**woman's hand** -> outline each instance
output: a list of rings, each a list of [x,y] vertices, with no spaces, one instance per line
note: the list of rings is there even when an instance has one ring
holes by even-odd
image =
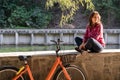
[[[84,42],[79,46],[79,49],[82,49],[80,50],[85,49],[85,43]]]

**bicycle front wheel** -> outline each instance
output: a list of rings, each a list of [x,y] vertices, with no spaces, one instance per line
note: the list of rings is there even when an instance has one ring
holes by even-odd
[[[87,80],[87,78],[84,72],[79,68],[75,66],[67,66],[65,67],[67,71],[71,78],[71,80]],[[62,70],[63,69],[59,69],[55,75],[53,80],[66,80],[65,76]]]
[[[15,67],[1,67],[0,70],[0,80],[12,80],[12,78],[16,76],[16,74],[19,69],[18,69]],[[18,79],[16,80],[24,80],[23,76],[22,76]]]

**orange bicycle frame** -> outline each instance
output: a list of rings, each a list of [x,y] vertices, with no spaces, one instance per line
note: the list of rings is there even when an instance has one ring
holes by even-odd
[[[21,71],[19,72],[18,70],[19,73],[11,80],[17,80],[21,75],[22,77],[22,73],[23,75],[26,71],[27,72],[31,80],[34,80],[32,74],[32,73],[28,64],[26,64],[24,69]]]
[[[51,80],[52,76],[57,68],[57,67],[59,64],[62,69],[65,76],[67,80],[71,80],[71,79],[68,73],[63,65],[61,59],[60,61],[60,57],[57,57],[55,62],[52,67],[47,77],[46,76],[46,80]]]
[[[51,80],[52,77],[55,71],[59,65],[60,65],[60,66],[62,69],[65,76],[67,80],[71,80],[71,79],[68,73],[63,65],[61,59],[60,61],[60,57],[57,57],[48,75],[45,80]],[[18,74],[11,80],[17,80],[18,78],[22,76],[22,73],[23,75],[26,71],[27,72],[30,78],[30,80],[34,80],[33,75],[32,77],[32,73],[28,64],[26,64],[24,69],[21,71],[19,72],[18,70]]]

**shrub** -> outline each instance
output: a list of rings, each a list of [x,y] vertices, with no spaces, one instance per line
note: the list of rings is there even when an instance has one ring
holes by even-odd
[[[31,10],[31,14],[29,20],[27,20],[27,25],[31,27],[38,28],[45,28],[49,23],[51,19],[51,15],[53,15],[48,12],[46,12],[37,7],[35,9]]]
[[[15,10],[11,13],[11,15],[8,20],[10,24],[11,29],[12,28],[15,28],[17,26],[26,26],[28,28],[45,28],[45,26],[47,26],[51,19],[51,14],[47,12],[45,12],[39,8],[37,7],[33,9],[29,10],[31,11],[27,11],[27,9],[23,6],[17,6]]]
[[[30,17],[30,13],[28,12],[24,6],[17,6],[15,10],[11,13],[11,15],[8,19],[9,23],[11,28],[16,28],[14,27],[19,25],[20,26],[27,26],[26,23],[26,22],[29,18]]]

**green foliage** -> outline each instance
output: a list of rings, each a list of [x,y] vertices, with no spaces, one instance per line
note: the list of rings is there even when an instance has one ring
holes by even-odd
[[[16,9],[12,12],[10,17],[8,19],[9,23],[11,28],[16,28],[14,27],[18,25],[21,26],[26,26],[26,22],[29,18],[30,13],[28,12],[24,6],[18,7],[20,6],[16,6]]]
[[[0,0],[0,28],[7,28],[9,24],[8,23],[8,19],[7,21],[8,17],[10,17],[12,9],[13,10],[15,6],[15,5],[11,3],[11,5],[9,0],[8,0]],[[9,4],[10,4],[10,5],[9,6]]]
[[[47,13],[42,11],[41,9],[37,7],[33,9],[32,9],[29,11],[28,12],[24,6],[18,7],[20,6],[17,6],[13,13],[11,15],[8,20],[10,24],[11,28],[14,28],[19,25],[20,26],[25,26],[31,28],[45,28],[46,25],[47,27],[47,25],[51,19],[51,15]]]
[[[45,28],[45,26],[47,26],[51,19],[51,14],[50,12],[46,12],[43,5],[45,5],[45,0],[44,3],[40,3],[40,5],[37,1],[29,0],[21,0],[23,1],[19,0],[1,0],[0,3],[0,28],[22,28],[20,27],[25,28]]]
[[[35,9],[31,10],[31,14],[29,20],[27,20],[27,25],[31,27],[38,28],[45,28],[47,26],[51,19],[51,14],[47,12],[45,12],[39,8],[37,6]]]
[[[73,16],[79,8],[80,5],[85,6],[86,6],[87,9],[92,10],[94,9],[94,6],[91,0],[47,0],[46,5],[47,9],[52,8],[50,7],[54,7],[54,4],[57,3],[58,3],[60,8],[62,12],[62,14],[60,24],[61,26],[67,22],[68,22],[70,18],[71,20]]]
[[[6,17],[4,16],[4,12],[1,8],[0,12],[1,16],[0,14],[0,28],[1,28],[7,23],[4,21]]]
[[[113,23],[113,21],[115,21],[114,23],[116,24],[116,23],[120,23],[120,0],[93,0],[93,2],[95,6],[97,11],[98,10],[101,13],[103,20],[106,25],[108,23],[110,25],[110,23]],[[109,22],[109,23],[108,23]]]
[[[95,5],[95,10],[98,10],[102,16],[103,21],[107,24],[107,23],[111,23],[120,24],[120,0],[0,0],[0,28],[44,28],[48,25],[51,20],[52,15],[51,12],[45,10],[45,4],[47,9],[50,9],[56,6],[54,5],[57,3],[59,7],[60,10],[61,8],[60,16],[61,14],[61,18],[60,25],[64,24],[73,20],[73,16],[79,8],[80,6],[84,6],[86,8],[86,12],[88,15],[90,11],[88,10],[93,10]]]

